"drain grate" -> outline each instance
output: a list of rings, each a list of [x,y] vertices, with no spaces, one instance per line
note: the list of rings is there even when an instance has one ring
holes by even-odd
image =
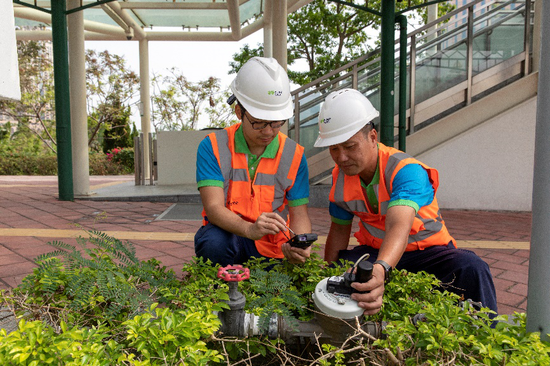
[[[191,221],[202,220],[202,204],[182,203],[176,203],[171,206],[154,220],[179,221]]]

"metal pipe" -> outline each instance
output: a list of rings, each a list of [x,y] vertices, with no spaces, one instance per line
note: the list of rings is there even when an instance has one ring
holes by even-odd
[[[409,115],[409,132],[410,134],[414,133],[415,127],[416,101],[416,39],[416,35],[411,36],[410,63],[410,74],[409,97],[410,108]]]
[[[395,57],[394,53],[395,49],[394,40],[395,10],[394,0],[382,0],[381,5],[382,14],[381,27],[381,77],[380,100],[380,141],[387,146],[393,147],[394,143],[394,81]]]
[[[474,35],[473,31],[474,23],[474,7],[472,6],[468,8],[467,40],[467,50],[466,71],[467,75],[466,78],[467,82],[466,93],[465,97],[466,105],[470,105],[472,100],[472,89],[473,67],[473,41]]]
[[[407,79],[407,21],[406,16],[402,15],[397,16],[397,21],[400,26],[400,50],[399,73],[399,127],[398,131],[399,141],[399,150],[406,152],[406,136],[407,132],[406,127],[406,115]]]
[[[529,74],[530,66],[530,56],[529,52],[530,50],[531,28],[531,0],[525,0],[525,15],[524,22],[525,20],[524,27],[524,51],[525,55],[524,66],[523,72],[525,76]]]
[[[65,13],[66,9],[66,0],[58,0],[52,2],[51,6],[52,18],[53,52],[54,66],[54,83],[56,122],[57,154],[58,164],[58,183],[59,199],[63,201],[74,201],[72,168],[71,119],[70,112],[69,72],[68,51],[67,22]]]

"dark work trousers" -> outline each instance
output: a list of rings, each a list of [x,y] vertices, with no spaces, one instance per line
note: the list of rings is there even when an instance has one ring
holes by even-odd
[[[450,292],[453,292],[477,302],[481,302],[483,306],[497,312],[496,294],[489,266],[472,251],[456,248],[451,241],[447,246],[434,246],[421,250],[405,252],[396,267],[400,270],[406,270],[414,273],[422,271],[435,275],[443,284],[451,284],[445,288]],[[355,262],[364,254],[370,253],[369,262],[377,261],[378,250],[366,245],[360,245],[352,249],[339,251],[339,258]]]
[[[205,260],[210,259],[214,264],[218,264],[222,266],[237,264],[243,264],[252,257],[261,258],[266,258],[258,252],[253,240],[247,238],[241,237],[224,230],[217,226],[207,222],[207,225],[202,226],[197,232],[194,239],[195,247],[195,253],[197,257],[201,257]]]

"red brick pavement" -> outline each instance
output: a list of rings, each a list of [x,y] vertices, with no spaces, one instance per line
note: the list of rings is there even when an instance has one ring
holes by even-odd
[[[168,202],[130,202],[77,200],[73,202],[59,201],[56,177],[18,177],[0,176],[0,289],[17,286],[34,267],[33,257],[54,250],[47,242],[58,240],[74,245],[75,240],[62,235],[58,237],[44,237],[33,232],[37,229],[71,230],[88,229],[137,233],[193,233],[200,227],[200,221],[163,221],[155,219],[173,204]],[[457,240],[479,241],[526,242],[530,240],[531,214],[522,212],[495,212],[452,210],[442,210],[442,214],[451,233]],[[497,293],[499,313],[526,312],[529,251],[525,249],[494,249],[487,247],[471,249],[489,264],[493,275]],[[182,264],[194,255],[192,236],[183,240],[130,240],[135,244],[138,256],[143,260],[155,257],[168,267],[179,273]],[[309,208],[313,227],[312,231],[326,237],[331,224],[327,208]],[[120,180],[120,177],[91,177],[91,186]],[[5,229],[26,229],[16,236],[11,231],[9,235],[1,232]],[[130,176],[121,179],[132,180]]]

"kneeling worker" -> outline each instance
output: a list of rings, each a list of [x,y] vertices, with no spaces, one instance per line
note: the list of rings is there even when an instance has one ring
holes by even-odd
[[[366,316],[377,313],[381,308],[385,282],[390,281],[392,268],[403,269],[413,272],[425,271],[434,275],[443,283],[450,285],[448,290],[478,302],[496,312],[497,308],[495,288],[488,265],[473,252],[456,248],[456,242],[449,233],[441,216],[436,197],[436,192],[439,184],[438,172],[403,152],[377,142],[377,132],[372,121],[379,113],[363,94],[353,89],[344,89],[328,94],[319,114],[319,136],[314,147],[327,147],[336,165],[333,171],[329,210],[332,221],[325,248],[325,261],[332,262],[341,258],[356,262],[364,254],[370,254],[369,260],[374,262],[373,277],[369,282],[351,284],[358,290],[371,292],[362,294],[356,293],[352,296],[365,311]],[[359,231],[354,234],[360,245],[348,250],[353,216],[359,217]]]
[[[195,252],[197,256],[221,265],[242,264],[252,257],[286,258],[292,263],[303,263],[310,255],[311,248],[303,249],[292,247],[287,242],[290,237],[289,229],[298,234],[311,232],[311,224],[307,210],[309,199],[308,169],[303,147],[281,133],[280,129],[293,114],[293,108],[288,77],[284,69],[272,58],[254,57],[242,66],[230,87],[234,95],[229,102],[236,98],[235,115],[242,122],[210,134],[200,143],[197,153],[196,178],[203,206],[203,225],[195,235]]]

